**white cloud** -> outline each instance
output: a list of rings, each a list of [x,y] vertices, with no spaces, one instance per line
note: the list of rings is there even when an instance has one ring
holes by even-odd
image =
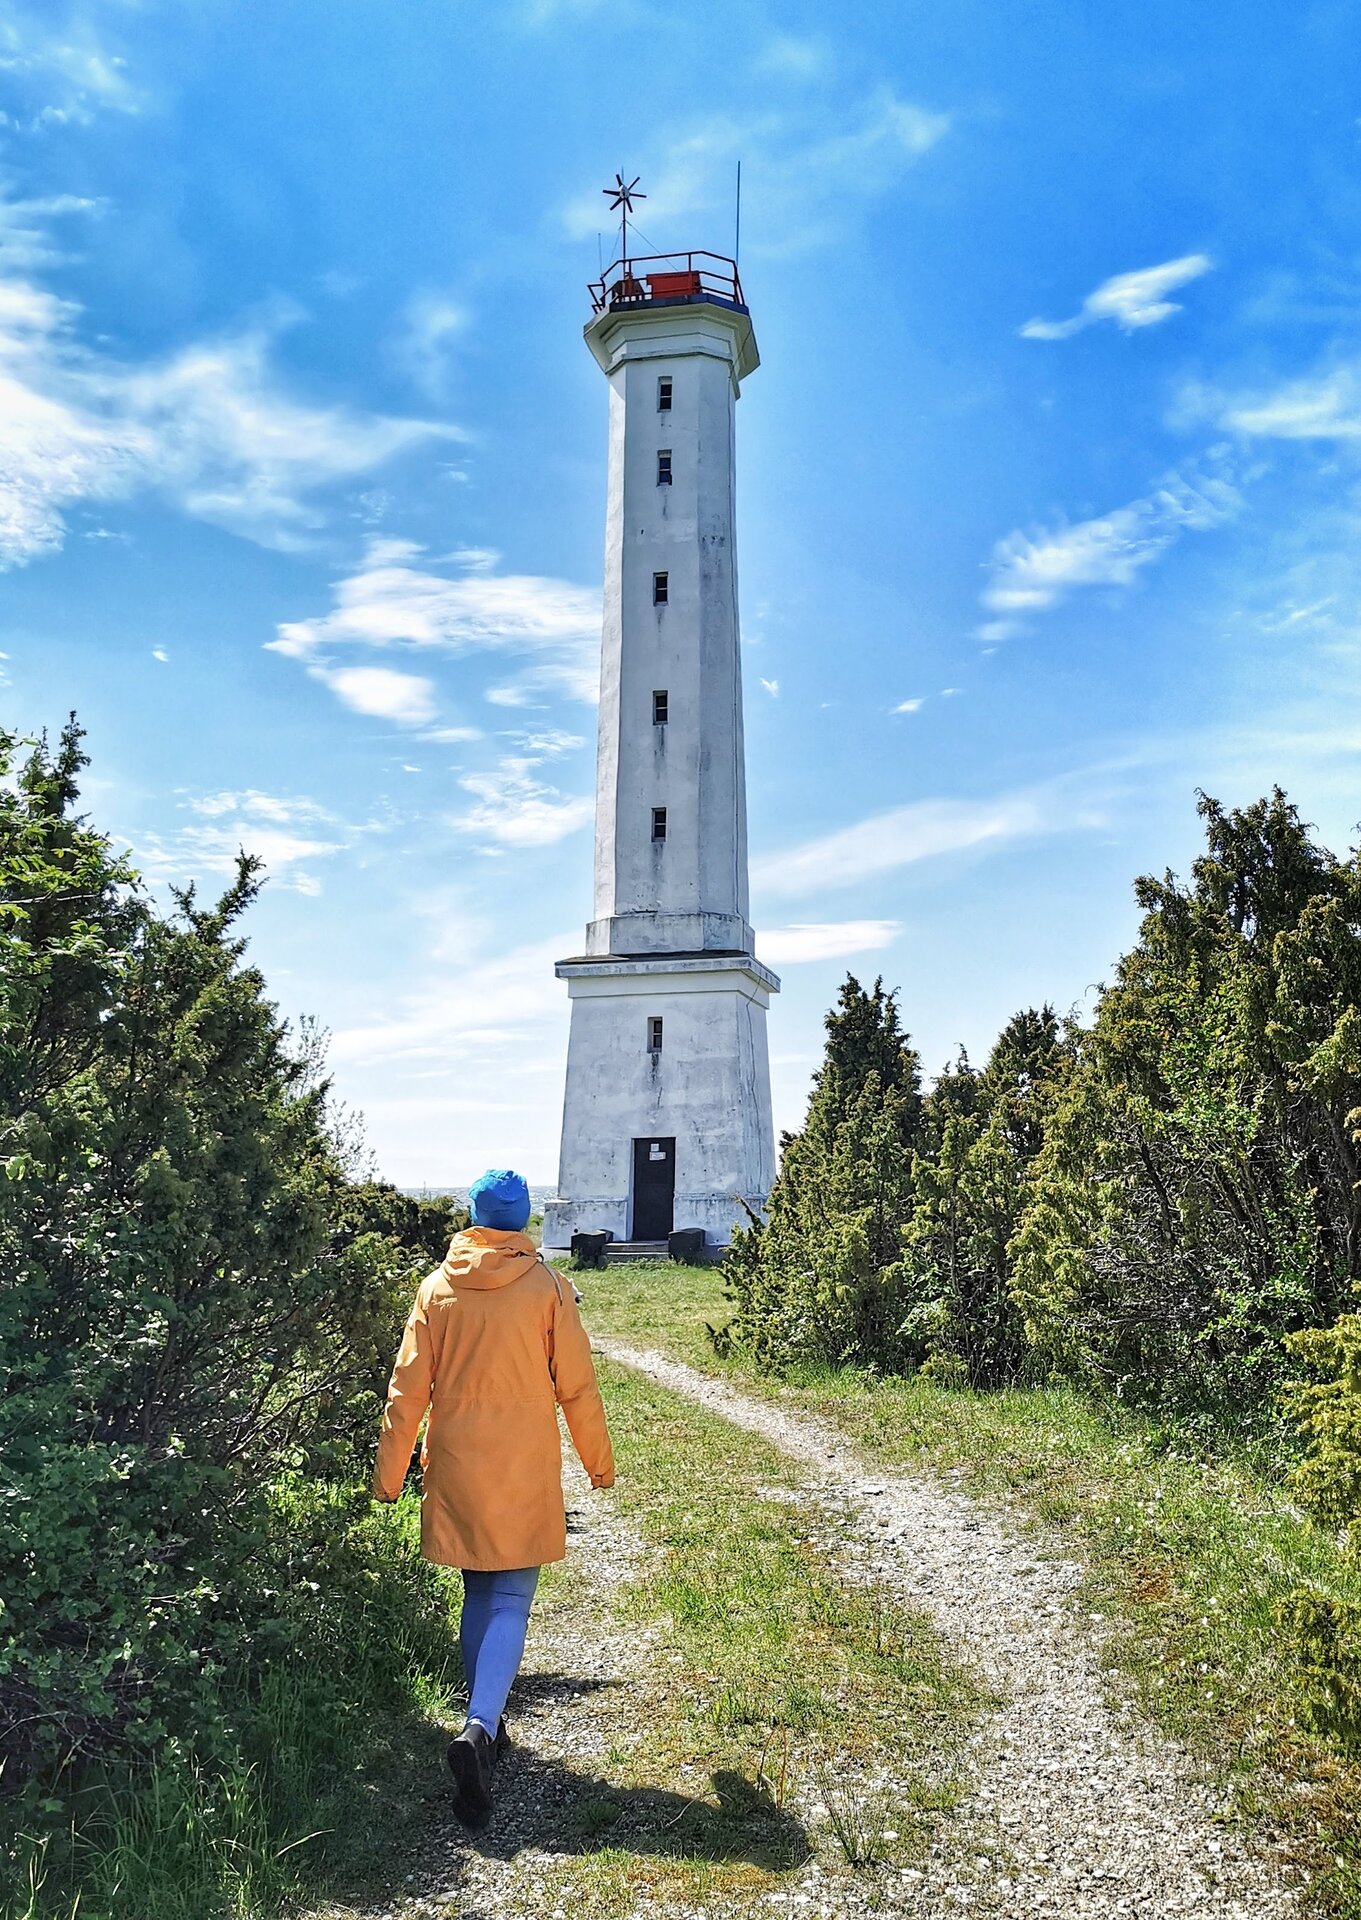
[[[584,737],[554,728],[512,736],[516,743],[525,753],[555,758],[578,749],[586,744]]]
[[[305,498],[319,488],[358,474],[442,430],[423,422],[356,413],[344,407],[304,404],[282,390],[268,363],[272,330],[260,326],[237,337],[189,346],[159,362],[131,366],[81,346],[75,334],[80,309],[25,280],[0,280],[0,567],[19,565],[62,544],[65,512],[75,502],[126,497],[141,490],[158,490],[186,512],[267,544],[295,547],[321,519]]]
[[[471,920],[471,937],[466,903],[447,899],[443,904],[460,936],[452,948],[438,926],[424,956],[424,979],[396,1000],[391,1012],[376,1020],[336,1027],[330,1051],[333,1060],[349,1064],[425,1063],[438,1072],[446,1072],[450,1058],[464,1058],[464,1048],[516,1051],[545,1018],[554,1015],[565,1030],[566,995],[554,975],[554,960],[572,949],[573,936],[565,933],[497,953],[485,952],[487,930]],[[525,1057],[536,1072],[534,1047],[525,1046]],[[460,991],[451,994],[448,981],[456,972]]]
[[[1265,394],[1218,400],[1215,407],[1222,424],[1243,434],[1280,439],[1305,440],[1353,440],[1361,437],[1361,366],[1344,364],[1324,373],[1290,381]]]
[[[272,885],[312,896],[322,889],[310,867],[347,849],[357,832],[316,802],[300,796],[275,796],[254,789],[241,792],[224,791],[181,799],[181,808],[199,816],[199,823],[181,825],[167,834],[151,833],[140,836],[135,849],[138,864],[151,878],[179,883],[232,874],[241,851],[262,858]]]
[[[600,603],[598,592],[548,577],[465,571],[453,576],[422,563],[422,548],[407,541],[382,539],[371,541],[360,569],[335,583],[332,611],[309,619],[282,623],[268,649],[305,661],[339,646],[432,649],[452,654],[481,650],[528,656],[531,663],[516,684],[488,695],[499,704],[527,705],[537,694],[550,691],[593,702],[597,692]]]
[[[787,255],[843,239],[857,208],[897,189],[911,170],[950,130],[950,116],[902,99],[885,86],[848,105],[823,99],[796,111],[773,109],[743,117],[713,116],[687,131],[669,127],[654,164],[643,158],[634,170],[644,174],[644,226],[661,247],[667,244],[669,230],[705,219],[731,223],[735,164],[743,161],[743,250],[768,256]],[[564,226],[575,239],[591,237],[603,226],[599,190],[585,190],[564,209]]]
[[[495,548],[462,545],[455,548],[448,557],[450,561],[468,571],[479,573],[493,572],[500,563],[501,555]]]
[[[109,49],[97,36],[87,8],[68,4],[60,7],[47,0],[39,7],[17,5],[12,0],[0,25],[0,68],[24,102],[22,117],[10,122],[30,131],[70,122],[89,123],[97,109],[136,112],[142,103],[139,93],[131,82],[125,58]]]
[[[771,965],[788,965],[827,960],[885,948],[892,944],[900,930],[899,922],[888,920],[859,920],[836,923],[800,923],[759,933],[757,937],[758,956]]]
[[[832,50],[828,42],[821,38],[806,38],[788,34],[775,34],[763,47],[755,62],[756,72],[773,77],[806,81],[822,77],[833,64]]]
[[[477,740],[483,737],[482,729],[471,726],[440,726],[426,731],[419,737],[432,742],[442,744],[461,744]]]
[[[438,707],[433,683],[427,678],[382,667],[364,666],[336,668],[313,664],[309,671],[328,686],[343,703],[359,714],[388,720],[400,726],[423,727],[435,718]]]
[[[335,1030],[329,1052],[333,1061],[348,1064],[426,1061],[446,1072],[450,1059],[466,1059],[466,1049],[513,1050],[547,1017],[565,1011],[566,995],[553,973],[554,961],[571,948],[573,935],[562,935],[478,960],[464,956],[458,963],[459,992],[449,992],[449,966],[431,966],[429,982],[400,999],[392,1016]]]
[[[7,275],[27,274],[64,258],[64,250],[54,242],[50,229],[54,221],[69,216],[96,216],[101,209],[101,203],[93,199],[71,195],[60,195],[21,199],[12,198],[0,184],[0,273]]]
[[[593,818],[594,802],[589,796],[565,796],[559,790],[532,777],[540,761],[531,757],[507,757],[491,772],[465,775],[459,782],[479,803],[451,823],[463,832],[479,835],[502,847],[526,847],[552,845],[587,824]]]
[[[1032,789],[980,801],[937,799],[913,802],[756,860],[752,868],[752,886],[766,897],[801,896],[851,884],[920,861],[1092,823],[1095,816],[1084,815],[1054,789]]]
[[[568,1024],[568,997],[553,971],[554,960],[576,949],[579,929],[501,951],[490,952],[488,935],[462,901],[441,900],[444,921],[473,934],[448,953],[448,925],[436,922],[407,991],[356,994],[360,1018],[334,1020],[330,1056],[350,1099],[360,1110],[384,1172],[408,1185],[465,1183],[486,1165],[518,1165],[535,1184],[551,1184],[556,1174],[560,1109],[544,1096],[544,1087],[561,1084]]]
[[[163,648],[157,647],[152,649],[152,657],[160,663],[167,663],[169,659],[168,652]]]
[[[780,683],[778,679],[772,679],[760,678],[760,686],[772,697],[778,697],[780,692]]]
[[[451,349],[468,324],[467,311],[450,296],[426,291],[412,296],[407,304],[401,324],[389,347],[390,357],[423,395],[439,405],[448,399]]]
[[[339,825],[338,816],[308,797],[275,795],[256,789],[238,791],[226,790],[186,798],[182,803],[192,811],[209,818],[240,814],[280,824],[316,824]]]
[[[1206,531],[1223,525],[1242,508],[1241,494],[1223,474],[1168,475],[1150,494],[1098,518],[1050,530],[1016,531],[997,542],[989,562],[990,581],[982,596],[984,607],[1004,618],[987,621],[978,631],[978,637],[998,641],[1017,631],[1017,617],[1051,608],[1078,587],[1127,586],[1186,531]]]
[[[895,715],[902,715],[914,713],[920,710],[924,703],[924,697],[917,697],[904,700],[895,705],[890,711]]]
[[[1158,324],[1182,310],[1179,304],[1166,298],[1169,293],[1211,270],[1213,263],[1207,255],[1196,253],[1154,266],[1117,275],[1104,282],[1086,297],[1078,314],[1058,323],[1034,318],[1019,329],[1022,338],[1049,341],[1064,340],[1100,321],[1111,320],[1127,333]]]

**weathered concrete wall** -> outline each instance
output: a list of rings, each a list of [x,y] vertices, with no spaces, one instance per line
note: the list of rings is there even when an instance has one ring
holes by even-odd
[[[697,337],[693,309],[679,308],[667,322],[653,313],[616,321],[616,361],[610,374],[610,426],[598,769],[594,920],[586,944],[591,952],[752,951],[747,891],[747,840],[734,518],[734,407],[740,318],[712,310],[717,322]],[[667,724],[653,725],[652,700],[657,689],[668,693]],[[672,455],[672,483],[657,485],[657,455],[664,448]],[[651,838],[654,807],[667,809],[667,839]],[[668,603],[654,605],[654,575],[667,573]],[[658,411],[658,381],[672,381],[672,407]]]
[[[544,1245],[565,1248],[573,1231],[609,1229],[621,1240],[631,1235],[632,1141],[652,1134],[676,1138],[675,1227],[703,1227],[711,1240],[723,1245],[745,1217],[741,1203],[762,1209],[775,1173],[765,1016],[774,977],[756,963],[726,965],[718,959],[670,963],[661,959],[623,963],[618,973],[601,973],[567,961],[558,969],[568,977],[572,1008],[558,1200],[548,1205]],[[661,1053],[648,1052],[648,1020],[655,1015],[664,1021]]]

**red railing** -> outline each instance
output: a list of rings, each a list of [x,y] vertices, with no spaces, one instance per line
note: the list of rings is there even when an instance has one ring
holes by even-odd
[[[702,250],[616,260],[589,289],[594,312],[644,306],[661,302],[709,297],[729,305],[746,306],[734,260]]]

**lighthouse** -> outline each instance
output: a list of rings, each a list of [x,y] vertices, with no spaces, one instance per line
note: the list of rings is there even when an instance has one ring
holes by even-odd
[[[757,344],[734,261],[704,253],[618,260],[594,286],[586,342],[609,385],[609,433],[593,902],[582,953],[555,964],[571,1002],[558,1195],[546,1208],[544,1245],[566,1249],[575,1232],[609,1231],[617,1242],[658,1245],[674,1231],[701,1230],[709,1246],[725,1246],[746,1208],[761,1211],[776,1173],[765,1016],[779,980],[755,958],[749,914],[744,748],[735,539],[735,407],[742,383],[758,366]]]

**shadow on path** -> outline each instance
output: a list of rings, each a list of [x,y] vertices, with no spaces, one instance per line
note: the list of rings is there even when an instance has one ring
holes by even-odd
[[[652,1786],[622,1787],[522,1749],[510,1755],[497,1784],[497,1810],[488,1829],[467,1836],[468,1847],[489,1859],[511,1861],[526,1847],[569,1856],[609,1849],[648,1857],[748,1863],[771,1871],[785,1870],[806,1859],[811,1849],[803,1826],[788,1810],[777,1807],[769,1792],[731,1769],[713,1772],[705,1789],[692,1795]]]
[[[422,1808],[409,1844],[397,1858],[408,1873],[379,1872],[363,1911],[390,1913],[394,1903],[426,1897],[437,1888],[457,1920],[486,1920],[503,1911],[504,1891],[480,1884],[490,1872],[498,1880],[525,1850],[567,1858],[608,1850],[641,1858],[743,1863],[776,1873],[804,1862],[812,1850],[804,1827],[790,1812],[777,1806],[769,1791],[733,1770],[718,1769],[691,1795],[662,1787],[621,1785],[520,1744],[513,1747],[497,1773],[493,1819],[482,1832],[470,1832],[456,1819],[441,1741],[439,1761],[414,1788],[413,1798]],[[618,1681],[541,1671],[521,1676],[516,1688],[516,1707],[540,1718],[558,1711],[570,1714],[572,1702],[620,1688]]]

